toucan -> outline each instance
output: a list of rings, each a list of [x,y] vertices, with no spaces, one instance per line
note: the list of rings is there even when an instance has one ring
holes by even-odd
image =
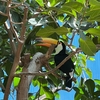
[[[45,46],[49,47],[52,45],[50,44],[55,44],[55,49],[54,58],[56,66],[62,62],[68,55],[67,53],[66,55],[66,47],[64,43],[64,42],[59,41],[55,39],[49,38],[38,38],[39,41],[43,43],[38,43],[37,45]],[[71,59],[71,58],[65,62],[59,69],[60,70],[64,73],[66,73],[65,82],[65,86],[69,88],[73,87],[72,86],[72,81],[75,80],[73,76],[74,74],[75,65],[74,64],[72,60]]]

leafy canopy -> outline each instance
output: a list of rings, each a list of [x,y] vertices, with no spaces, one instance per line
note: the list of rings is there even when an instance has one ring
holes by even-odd
[[[77,48],[81,48],[82,52],[79,53],[72,57],[72,59],[75,63],[76,66],[75,71],[75,76],[77,77],[81,77],[81,79],[79,78],[74,88],[75,92],[75,100],[99,100],[100,98],[100,85],[99,87],[100,80],[92,80],[92,73],[90,69],[86,66],[86,59],[95,60],[91,57],[93,56],[99,51],[100,47],[99,48],[100,42],[100,4],[99,0],[47,0],[12,0],[12,1],[14,5],[23,3],[25,5],[29,7],[27,22],[26,27],[25,38],[26,38],[25,42],[21,55],[25,53],[30,52],[32,57],[35,53],[39,51],[45,53],[46,53],[47,49],[48,48],[37,46],[35,44],[35,39],[37,36],[44,37],[49,37],[62,40],[66,43],[67,43],[69,48],[68,48],[67,52],[69,53],[69,52],[77,49]],[[11,42],[10,44],[11,39],[6,28],[5,27],[5,22],[9,22],[9,18],[5,15],[1,13],[7,13],[7,2],[0,1],[0,87],[3,89],[5,87],[13,64],[14,58],[11,47]],[[41,76],[35,77],[35,78],[32,82],[33,87],[34,86],[39,86],[39,88],[38,92],[34,95],[34,94],[29,93],[29,100],[33,100],[35,98],[44,94],[46,94],[46,98],[49,100],[53,100],[55,96],[56,97],[59,98],[59,96],[57,92],[52,92],[50,87],[55,86],[55,87],[60,86],[63,88],[66,87],[62,85],[62,80],[55,77],[51,74],[46,78]],[[18,36],[20,37],[21,28],[21,24],[16,24],[21,22],[23,17],[23,6],[19,6],[14,8],[10,11],[13,24],[13,26],[17,32]],[[14,88],[17,87],[20,79],[15,77],[13,81],[13,84]],[[50,60],[49,59],[50,66],[51,68],[55,68],[55,64],[52,56]],[[78,36],[77,40],[79,44],[77,44],[77,47],[73,44],[73,40],[74,40],[76,35]],[[86,74],[89,79],[84,82],[84,78],[82,75],[83,71]],[[22,69],[19,65],[15,73],[23,71],[22,70]],[[18,42],[15,37],[13,37],[14,42],[17,47]],[[59,70],[56,72],[60,74]],[[44,68],[46,72],[48,70]],[[3,90],[1,91],[4,92]]]

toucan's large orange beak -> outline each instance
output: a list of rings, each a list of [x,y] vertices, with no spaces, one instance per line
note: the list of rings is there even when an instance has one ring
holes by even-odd
[[[37,41],[42,43],[37,43],[36,45],[49,47],[52,45],[50,44],[54,44],[57,45],[58,41],[58,40],[50,38],[36,38],[36,42]]]

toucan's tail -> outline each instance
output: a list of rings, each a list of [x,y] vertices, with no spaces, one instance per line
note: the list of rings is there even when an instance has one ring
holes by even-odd
[[[66,87],[67,87],[71,88],[72,86],[72,79],[69,75],[68,77],[67,75],[65,83]]]

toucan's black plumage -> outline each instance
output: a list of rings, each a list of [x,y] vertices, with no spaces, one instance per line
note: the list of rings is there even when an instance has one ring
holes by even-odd
[[[71,59],[70,59],[67,61],[59,68],[62,72],[67,74],[65,83],[66,87],[67,87],[71,88],[72,86],[72,77],[74,77],[69,74],[73,74],[75,66],[74,65]],[[54,58],[56,65],[56,66],[63,61],[63,58],[64,60],[66,56],[67,58],[68,54],[66,54],[66,47],[64,43],[62,42],[58,42],[57,46],[55,48],[55,54]]]

